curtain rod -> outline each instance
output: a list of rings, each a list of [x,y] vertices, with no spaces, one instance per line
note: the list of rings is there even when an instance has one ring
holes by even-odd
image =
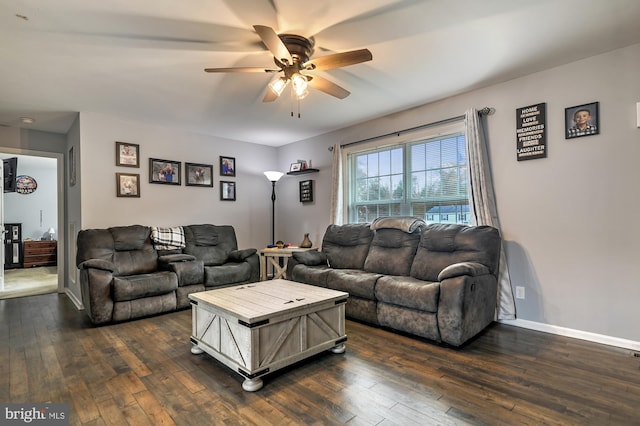
[[[465,118],[465,115],[461,115],[449,118],[430,123],[417,126],[385,134],[343,144],[341,144],[341,148],[357,144],[368,142],[379,139],[385,138],[391,136],[399,136],[405,133],[409,133],[414,131],[449,123],[453,122],[458,121]],[[481,115],[488,115],[492,114],[496,110],[492,107],[485,107],[477,111]],[[333,146],[328,148],[329,151],[333,151]]]

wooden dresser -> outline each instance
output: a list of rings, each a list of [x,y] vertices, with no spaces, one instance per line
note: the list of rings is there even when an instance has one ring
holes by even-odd
[[[38,266],[57,266],[57,241],[24,241],[23,264],[24,268],[28,268]]]

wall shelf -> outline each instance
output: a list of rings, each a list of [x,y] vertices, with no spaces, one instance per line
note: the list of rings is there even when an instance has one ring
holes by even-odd
[[[297,171],[293,171],[287,172],[287,175],[302,175],[311,173],[315,173],[319,172],[319,169],[312,168],[309,168],[305,169]]]

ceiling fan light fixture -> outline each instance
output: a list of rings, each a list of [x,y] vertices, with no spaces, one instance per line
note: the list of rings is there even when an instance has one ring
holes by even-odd
[[[291,78],[292,82],[292,87],[295,95],[297,99],[303,99],[308,93],[308,82],[306,77],[298,73],[294,73]]]
[[[284,77],[280,77],[269,84],[269,88],[279,97],[282,93],[287,84],[288,80]]]

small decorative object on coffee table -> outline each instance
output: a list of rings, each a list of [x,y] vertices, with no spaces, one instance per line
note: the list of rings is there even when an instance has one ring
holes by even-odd
[[[190,351],[194,354],[207,353],[246,378],[241,386],[247,391],[256,391],[263,387],[262,376],[326,350],[342,354],[345,350],[345,306],[349,293],[283,280],[253,283],[190,294],[192,309],[192,335],[190,340],[194,345]]]

